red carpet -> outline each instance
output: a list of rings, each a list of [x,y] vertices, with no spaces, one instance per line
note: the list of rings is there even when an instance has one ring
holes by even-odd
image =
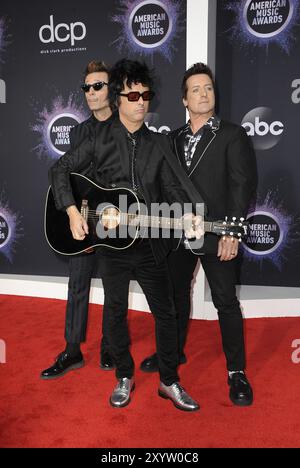
[[[136,388],[129,406],[122,409],[111,408],[107,402],[115,383],[114,373],[100,370],[98,366],[101,316],[101,306],[91,305],[88,339],[82,348],[86,359],[86,366],[57,380],[45,381],[39,379],[40,370],[52,364],[54,357],[65,347],[63,338],[65,301],[9,296],[0,296],[0,338],[6,342],[6,363],[0,364],[0,447],[101,447],[116,448],[133,447],[190,448],[213,447],[300,447],[300,366],[291,361],[293,339],[300,339],[300,318],[247,319],[245,325],[248,359],[247,375],[253,385],[255,400],[253,407],[244,408],[234,407],[229,400],[224,358],[221,349],[218,322],[192,321],[186,350],[189,363],[180,367],[181,382],[201,405],[200,412],[187,413],[177,410],[170,402],[157,396],[158,377],[154,374],[144,374],[138,368],[140,361],[154,350],[153,321],[151,315],[139,312],[130,312],[130,325],[133,343],[132,351],[136,364]]]

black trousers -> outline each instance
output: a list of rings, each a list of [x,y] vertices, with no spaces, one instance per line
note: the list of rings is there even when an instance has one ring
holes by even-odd
[[[172,290],[166,261],[156,265],[149,240],[145,239],[139,241],[127,250],[122,251],[106,250],[101,257],[102,263],[101,271],[105,297],[104,302],[104,309],[107,317],[110,351],[116,364],[116,378],[132,378],[134,371],[134,362],[130,350],[130,339],[127,319],[129,284],[132,276],[138,281],[144,293],[155,320],[155,333],[160,375],[160,379],[164,384],[169,385],[180,380],[177,373],[178,357],[176,314],[172,298]]]
[[[223,348],[225,354],[228,370],[243,370],[245,367],[245,350],[244,345],[243,322],[239,301],[236,296],[237,269],[237,260],[225,261],[221,262],[217,256],[213,254],[208,254],[200,256],[201,263],[211,289],[213,303],[217,310],[221,332]],[[173,295],[177,316],[178,332],[179,354],[182,355],[186,339],[189,320],[191,300],[190,299],[193,274],[199,258],[181,245],[178,250],[170,253],[167,259],[171,279],[173,288]]]
[[[88,254],[82,254],[70,257],[69,266],[68,300],[66,310],[65,333],[65,338],[68,343],[79,343],[85,341],[86,335],[88,315],[89,297],[91,280],[96,261],[98,261],[97,253],[90,253]],[[101,352],[105,352],[108,351],[107,325],[107,317],[103,311],[102,330]]]

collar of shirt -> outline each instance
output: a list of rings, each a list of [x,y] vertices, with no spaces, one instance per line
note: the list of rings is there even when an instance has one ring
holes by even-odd
[[[123,129],[128,139],[133,140],[131,139],[135,140],[139,139],[141,136],[146,134],[148,130],[146,125],[143,122],[143,124],[139,129],[134,132],[129,132],[129,130],[120,122],[122,128],[123,126]]]
[[[208,128],[212,130],[219,128],[220,119],[216,116],[211,116],[207,121],[194,135],[190,125],[190,121],[187,123],[183,131],[184,136],[184,140],[183,147],[185,161],[188,168],[191,166],[192,160],[198,143],[201,139],[205,129]]]
[[[203,134],[204,129],[217,130],[219,127],[221,119],[216,115],[212,115],[207,121],[195,134],[193,134],[191,128],[190,123],[190,119],[187,123],[183,129],[183,133],[188,133],[193,136],[196,137]]]

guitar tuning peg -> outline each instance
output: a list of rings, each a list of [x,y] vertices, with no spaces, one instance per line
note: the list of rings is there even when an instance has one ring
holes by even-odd
[[[226,232],[224,231],[222,231],[222,235],[225,236]]]
[[[227,221],[228,217],[226,215],[225,217],[225,221]]]
[[[223,221],[223,225],[226,225],[227,224],[226,221]]]
[[[232,217],[232,220],[235,221],[236,219],[236,217]]]
[[[241,217],[240,220],[242,222],[243,222],[245,218]]]
[[[240,237],[238,240],[238,242],[242,242],[242,238]]]
[[[232,232],[229,233],[231,237],[232,236],[235,234]]]
[[[241,237],[242,234],[240,233],[238,233],[238,237]]]
[[[230,223],[233,227],[235,223],[233,222]]]
[[[243,224],[241,223],[239,223],[240,228]]]

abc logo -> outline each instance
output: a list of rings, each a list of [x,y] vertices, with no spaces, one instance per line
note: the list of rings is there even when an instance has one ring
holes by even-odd
[[[245,129],[248,135],[252,137],[253,144],[255,149],[264,150],[269,149],[275,146],[279,141],[284,130],[284,126],[282,122],[278,120],[273,120],[272,111],[269,107],[257,107],[246,114],[243,119],[241,124]]]
[[[293,103],[295,104],[299,104],[300,102],[300,79],[294,79],[291,85],[292,88],[296,88],[295,89],[292,93],[291,98]]]
[[[86,35],[86,27],[84,23],[80,22],[70,23],[70,25],[64,23],[60,23],[54,26],[54,22],[53,15],[50,15],[50,25],[43,25],[39,30],[39,37],[42,43],[46,43],[55,42],[56,39],[59,42],[65,42],[70,39],[72,47],[75,43],[75,42],[83,39]]]
[[[147,122],[145,123],[149,130],[156,133],[160,133],[167,134],[171,131],[169,127],[164,125],[159,127],[158,128],[152,125],[148,125],[150,124]]]
[[[145,119],[145,123],[149,130],[156,133],[168,133],[171,131],[169,126],[160,124],[160,115],[157,113],[147,113]]]

